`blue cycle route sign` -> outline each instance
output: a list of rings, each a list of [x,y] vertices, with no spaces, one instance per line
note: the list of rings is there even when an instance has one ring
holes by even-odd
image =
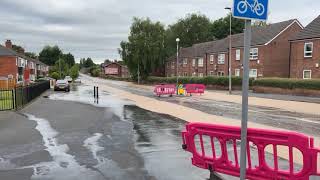
[[[246,19],[253,19],[262,21],[266,21],[268,16],[268,6],[269,0],[234,0],[233,11],[233,16],[237,18]]]

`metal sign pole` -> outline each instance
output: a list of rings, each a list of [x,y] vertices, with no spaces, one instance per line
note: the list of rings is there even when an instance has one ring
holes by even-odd
[[[249,60],[251,41],[251,20],[246,20],[245,25],[244,49],[243,67],[244,71],[243,72],[242,93],[242,113],[241,134],[241,146],[240,167],[240,180],[245,180],[246,178],[246,170],[247,156],[246,158],[247,152],[247,134],[248,114],[248,100],[249,80]]]

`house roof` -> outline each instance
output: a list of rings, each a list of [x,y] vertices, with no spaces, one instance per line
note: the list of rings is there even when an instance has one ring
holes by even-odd
[[[0,56],[17,56],[23,58],[27,60],[32,61],[38,64],[45,65],[46,65],[46,64],[36,59],[31,58],[17,52],[11,49],[5,47],[1,45],[0,46]]]
[[[319,16],[315,19],[309,24],[300,32],[293,38],[290,40],[300,40],[309,39],[320,38],[320,16]]]

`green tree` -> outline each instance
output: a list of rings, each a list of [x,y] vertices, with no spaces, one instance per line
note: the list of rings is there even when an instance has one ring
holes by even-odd
[[[60,79],[62,79],[66,76],[69,75],[69,67],[67,63],[61,58],[59,60],[55,62],[55,64],[53,68],[53,71],[60,73],[59,74]],[[60,75],[61,72],[61,77]]]
[[[70,53],[66,54],[64,54],[62,55],[62,59],[64,59],[64,60],[69,66],[70,67],[74,66],[75,64],[75,60],[74,56]]]
[[[25,52],[25,56],[26,56],[33,59],[37,59],[38,57],[35,53],[31,52]]]
[[[72,66],[70,70],[70,75],[73,80],[76,80],[74,79],[78,78],[79,74],[79,65],[76,64]]]
[[[19,53],[24,53],[24,48],[18,45],[13,44],[12,47],[13,50]]]
[[[55,64],[59,59],[62,55],[62,52],[58,46],[45,46],[41,52],[39,54],[39,60],[44,63],[51,66],[55,65]]]
[[[83,66],[84,64],[84,67],[89,68],[95,65],[92,59],[88,57],[84,62]]]
[[[210,19],[205,16],[206,15],[196,14],[189,14],[184,18],[180,19],[175,23],[171,25],[169,25],[168,29],[166,31],[166,39],[165,43],[167,50],[167,55],[171,55],[175,53],[176,51],[176,38],[180,38],[180,43],[179,43],[181,47],[187,47],[191,46],[196,43],[199,43],[209,41],[214,39],[214,37],[211,31],[211,24]]]
[[[57,72],[52,72],[50,75],[51,78],[58,80],[60,77],[59,73]]]
[[[230,33],[229,31],[230,25],[230,16],[232,16],[230,13],[229,15],[223,18],[221,18],[213,22],[211,26],[211,32],[212,36],[216,39],[222,39],[228,37]],[[232,25],[232,34],[235,34],[242,33],[244,28],[244,20],[239,19],[235,18],[232,17],[232,21],[231,19]]]
[[[124,62],[128,67],[131,74],[133,78],[137,78],[138,67],[142,78],[148,77],[151,72],[157,68],[164,66],[165,50],[164,46],[165,36],[165,31],[164,26],[159,22],[151,22],[150,18],[144,19],[134,18],[130,30],[130,34],[127,42],[122,41],[120,45],[119,53],[122,58]]]

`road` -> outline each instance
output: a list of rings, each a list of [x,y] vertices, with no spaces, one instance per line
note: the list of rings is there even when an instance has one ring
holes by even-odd
[[[0,112],[0,179],[22,179],[85,180],[89,179],[96,180],[121,180],[125,179],[140,180],[206,180],[209,176],[209,171],[199,169],[191,165],[191,155],[181,149],[181,140],[180,133],[184,128],[186,122],[168,115],[155,113],[138,107],[131,100],[121,98],[101,88],[99,101],[93,100],[93,86],[85,84],[73,86],[70,93],[49,91],[19,112]],[[103,84],[132,93],[197,109],[210,114],[226,117],[239,118],[241,109],[239,104],[201,99],[194,97],[182,98],[184,97],[160,98],[153,96],[152,92],[142,88],[128,87],[126,83],[97,79],[93,80],[98,84]],[[317,117],[305,114],[292,113],[277,109],[261,107],[250,107],[250,117],[257,122],[278,127],[285,127],[289,129],[299,129],[299,131],[313,131],[320,134]],[[286,160],[280,159],[279,163],[284,169],[288,168]],[[85,76],[81,77],[88,82],[94,79]],[[238,179],[228,176],[221,176],[225,179]]]

